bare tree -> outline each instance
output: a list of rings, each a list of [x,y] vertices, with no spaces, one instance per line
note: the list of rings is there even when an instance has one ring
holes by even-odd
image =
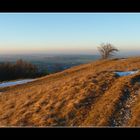
[[[114,53],[120,51],[111,44],[109,43],[104,44],[104,43],[99,46],[101,47],[98,47],[99,52],[101,55],[102,60],[103,59],[107,59],[113,56]]]

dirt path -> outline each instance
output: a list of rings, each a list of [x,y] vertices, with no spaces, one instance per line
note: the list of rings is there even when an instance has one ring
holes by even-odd
[[[117,127],[120,126],[126,126],[128,125],[128,121],[131,119],[133,114],[132,115],[131,108],[136,101],[137,101],[137,98],[139,94],[140,89],[138,89],[137,84],[136,86],[134,82],[132,85],[128,86],[127,85],[123,92],[124,93],[121,97],[116,107],[116,109],[112,116],[111,115],[109,126]],[[135,80],[135,77],[134,78]],[[133,78],[132,79],[133,81]]]

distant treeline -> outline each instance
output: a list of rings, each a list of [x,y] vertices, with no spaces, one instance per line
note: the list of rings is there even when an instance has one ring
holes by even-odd
[[[28,62],[24,61],[21,59],[17,60],[15,63],[5,62],[0,64],[0,81],[9,80],[19,79],[22,78],[20,79],[25,78],[33,78],[41,76],[47,74],[45,73],[41,73],[39,72],[37,67],[34,65]]]

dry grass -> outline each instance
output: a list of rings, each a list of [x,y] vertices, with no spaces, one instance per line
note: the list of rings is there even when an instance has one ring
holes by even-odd
[[[77,66],[59,73],[54,74],[40,78],[30,83],[11,87],[3,88],[0,89],[2,93],[0,96],[0,126],[128,126],[126,125],[133,126],[140,126],[140,97],[138,93],[139,89],[140,76],[140,72],[136,74],[128,76],[123,77],[119,77],[114,74],[114,71],[125,71],[137,69],[140,69],[140,57],[133,57],[135,58],[122,59],[100,60],[88,64]],[[129,109],[130,113],[121,111],[126,108]],[[134,101],[131,103],[130,99]],[[125,116],[129,114],[129,117]],[[122,113],[127,113],[122,115]]]

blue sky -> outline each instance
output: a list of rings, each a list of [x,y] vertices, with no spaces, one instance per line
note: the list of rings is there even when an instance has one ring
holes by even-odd
[[[104,42],[109,42],[118,48],[121,52],[136,53],[140,50],[140,14],[118,13],[119,14],[113,13],[92,13],[88,14],[84,13],[62,13],[64,14],[58,13],[33,13],[35,14],[29,13],[20,13],[16,14],[8,13],[0,13],[0,53],[60,53],[66,53],[97,54],[97,46]]]

